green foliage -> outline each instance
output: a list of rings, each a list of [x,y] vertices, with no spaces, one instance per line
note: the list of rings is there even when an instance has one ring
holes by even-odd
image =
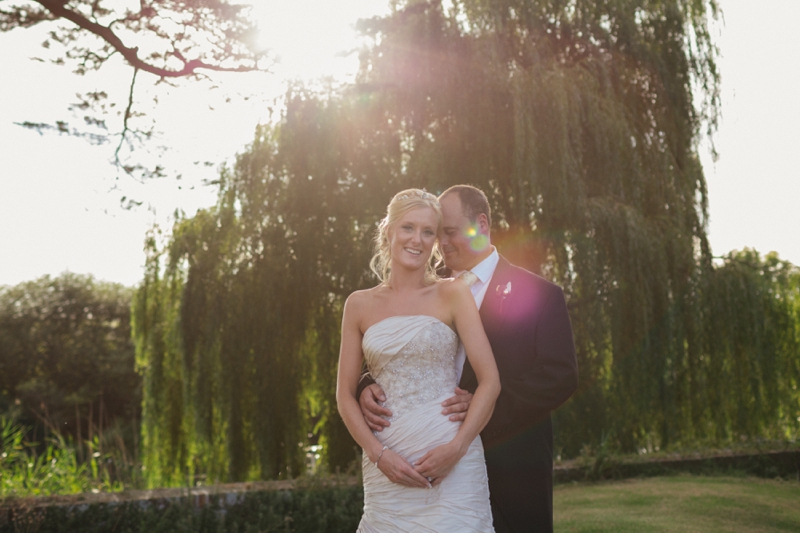
[[[586,445],[580,457],[556,468],[554,472],[554,484],[578,481],[595,481],[641,477],[669,476],[679,474],[752,476],[773,479],[797,480],[800,475],[800,446],[795,442],[758,440],[718,449],[709,448],[628,455],[613,453],[608,445],[602,445],[595,451]]]
[[[220,533],[260,532],[333,533],[356,530],[362,511],[364,497],[360,486],[324,486],[312,484],[292,491],[247,492],[234,503],[226,503],[224,496],[212,496],[208,505],[198,510],[187,501],[126,502],[117,504],[95,504],[67,507],[48,507],[41,509],[15,509],[5,524],[0,518],[0,533],[54,533],[79,531],[86,533],[113,531],[121,533],[162,533],[185,532]]]
[[[774,439],[796,438],[800,427],[800,357],[800,269],[771,253],[762,258],[755,250],[728,253],[721,266],[715,269],[707,288],[706,353],[713,356],[702,361],[706,375],[695,372],[696,378],[704,379],[709,403],[716,407],[707,415],[715,421],[717,437],[735,439],[758,435]]]
[[[401,175],[399,157],[382,157],[366,149],[385,142],[378,129],[367,146],[361,147],[362,126],[376,120],[374,107],[359,98],[342,102],[332,93],[321,99],[298,87],[288,94],[282,129],[260,128],[250,149],[239,156],[234,169],[222,173],[218,205],[176,224],[169,244],[161,251],[152,237],[145,281],[135,296],[133,321],[138,363],[144,377],[144,463],[152,485],[181,483],[199,471],[210,480],[238,480],[292,476],[303,472],[303,447],[310,430],[320,434],[325,462],[332,470],[347,468],[355,459],[354,445],[335,410],[335,384],[339,322],[343,298],[355,288],[371,284],[368,267],[374,223],[391,195],[369,176],[384,175],[394,188],[410,181]]]
[[[134,295],[131,320],[136,348],[136,369],[143,374],[142,397],[142,463],[151,486],[166,486],[174,479],[182,479],[182,471],[174,465],[180,464],[186,453],[186,447],[183,441],[183,388],[177,324],[178,302],[168,298],[177,292],[178,279],[171,282],[163,281],[159,278],[158,263],[159,257],[152,253],[155,236],[149,235],[146,248],[149,252],[145,280]]]
[[[246,531],[327,532],[354,531],[357,527],[363,511],[363,492],[361,486],[346,486],[329,488],[311,485],[291,492],[271,492],[249,493],[242,502],[227,511],[223,531]]]
[[[91,440],[105,428],[117,424],[127,429],[125,436],[128,445],[135,448],[136,430],[132,432],[124,422],[131,422],[135,428],[139,413],[141,379],[134,370],[134,351],[131,339],[130,310],[132,290],[117,284],[96,281],[92,277],[66,273],[55,278],[45,277],[11,287],[0,287],[0,415],[7,415],[32,428],[32,440],[55,433],[74,437],[76,441]]]
[[[77,450],[59,435],[46,445],[43,452],[39,452],[36,444],[25,441],[26,428],[7,419],[0,417],[0,498],[83,493],[93,491],[122,491],[122,483],[115,479],[113,461],[110,454],[92,453],[88,461],[79,460]]]
[[[455,183],[471,183],[486,191],[493,209],[493,241],[508,258],[564,286],[568,298],[581,370],[581,389],[557,414],[557,446],[565,456],[576,456],[584,445],[628,452],[747,437],[796,438],[798,431],[798,277],[793,266],[746,251],[753,269],[741,270],[737,253],[714,266],[706,235],[707,201],[705,181],[696,151],[702,132],[715,129],[718,107],[718,75],[708,26],[719,13],[714,0],[649,2],[620,0],[611,2],[463,1],[446,13],[439,2],[396,2],[392,15],[358,23],[373,44],[361,52],[362,66],[356,84],[336,89],[290,88],[279,124],[259,128],[252,144],[221,177],[217,206],[180,221],[161,248],[151,239],[146,279],[136,296],[134,320],[138,362],[145,376],[145,451],[149,479],[177,482],[204,471],[219,480],[290,476],[298,471],[305,434],[312,429],[324,444],[326,466],[343,468],[354,459],[353,445],[335,411],[334,391],[340,312],[347,294],[375,284],[367,269],[373,230],[393,192],[412,185],[438,192]]]

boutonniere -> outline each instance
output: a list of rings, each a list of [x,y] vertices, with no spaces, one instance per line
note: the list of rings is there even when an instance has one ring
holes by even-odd
[[[501,301],[501,313],[502,311],[503,303],[507,297],[511,294],[512,286],[510,280],[505,286],[499,285],[496,286],[495,293],[500,297]]]

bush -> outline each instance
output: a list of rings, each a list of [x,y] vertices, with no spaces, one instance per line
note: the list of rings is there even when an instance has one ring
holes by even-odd
[[[178,502],[163,500],[77,505],[60,507],[20,508],[11,510],[5,518],[0,514],[0,533],[19,533],[23,531],[30,533],[104,533],[111,530],[117,533],[256,533],[267,532],[322,533],[351,532],[356,530],[362,512],[363,494],[361,486],[331,486],[309,485],[295,490],[250,492],[239,496],[229,503],[231,495],[212,496],[207,506],[197,509],[186,498]]]
[[[24,437],[29,429],[0,416],[0,498],[13,497],[62,495],[94,491],[117,492],[124,488],[119,475],[123,469],[108,453],[102,454],[98,452],[91,453],[87,461],[79,460],[75,446],[55,432],[45,447],[25,441]],[[96,436],[94,441],[88,444],[91,451],[99,448],[99,442]]]

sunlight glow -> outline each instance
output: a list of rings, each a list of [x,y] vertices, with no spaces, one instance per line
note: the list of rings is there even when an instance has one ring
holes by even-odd
[[[479,233],[477,225],[470,225],[464,232],[464,236],[469,239],[469,245],[472,250],[478,252],[485,250],[490,244],[489,239],[486,235]]]
[[[361,42],[354,28],[357,19],[385,15],[390,12],[388,2],[375,0],[352,0],[345,2],[335,2],[316,0],[296,0],[289,2],[278,0],[253,2],[253,15],[259,23],[259,44],[273,51],[279,62],[274,71],[280,77],[287,80],[299,79],[308,80],[329,76],[339,81],[346,81],[354,76],[358,66],[358,48]]]
[[[470,248],[474,251],[479,252],[485,250],[489,245],[489,240],[487,236],[482,234],[479,234],[473,238],[470,242]]]

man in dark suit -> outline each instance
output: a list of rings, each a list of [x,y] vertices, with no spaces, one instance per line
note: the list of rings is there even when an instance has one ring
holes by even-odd
[[[502,388],[491,419],[481,434],[484,445],[495,532],[549,532],[553,531],[552,510],[553,432],[550,412],[567,400],[578,386],[578,371],[571,326],[562,289],[541,277],[509,263],[491,244],[491,213],[485,194],[474,186],[457,185],[445,191],[439,198],[443,214],[443,225],[440,242],[446,265],[454,277],[461,277],[471,288],[498,366]],[[477,381],[461,347],[455,360],[459,368],[463,367],[456,395],[443,403],[443,413],[456,422],[464,418]],[[366,421],[377,432],[390,424],[384,417],[392,414],[379,404],[385,400],[383,391],[366,375],[359,388],[359,399]]]

